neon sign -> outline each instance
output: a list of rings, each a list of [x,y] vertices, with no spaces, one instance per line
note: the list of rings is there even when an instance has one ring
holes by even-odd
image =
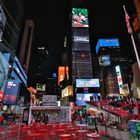
[[[119,89],[120,94],[124,93],[123,92],[122,88],[123,86],[122,78],[120,68],[120,66],[117,66],[115,67],[116,71],[117,77]]]

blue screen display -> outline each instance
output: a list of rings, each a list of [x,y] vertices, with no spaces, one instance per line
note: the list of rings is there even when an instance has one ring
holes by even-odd
[[[93,99],[93,101],[99,101],[100,93],[79,93],[81,94],[76,94],[76,104],[79,106],[86,106],[86,101],[90,101],[91,96]]]
[[[17,99],[19,92],[20,86],[20,82],[17,80],[7,80],[7,81],[4,93],[5,93],[4,96],[4,104],[7,104],[12,105],[16,104]]]
[[[100,47],[115,47],[113,46],[119,47],[119,43],[118,39],[99,39],[96,46],[96,55],[98,52]]]
[[[3,91],[4,91],[5,86],[8,72],[9,68],[9,63],[8,62],[2,53],[0,51],[0,90]]]
[[[137,133],[135,122],[128,122],[128,127],[132,134],[133,133]]]
[[[109,55],[102,55],[104,56],[100,56],[99,59],[99,65],[102,66],[106,66],[111,64],[110,57]]]
[[[76,87],[80,87],[78,88],[83,87],[83,88],[86,87],[100,87],[99,80],[100,79],[76,79]]]

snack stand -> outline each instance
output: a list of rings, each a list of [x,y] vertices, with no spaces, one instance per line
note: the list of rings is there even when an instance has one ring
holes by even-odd
[[[41,117],[40,116],[42,115],[39,116],[38,114],[38,113],[40,114],[46,113],[46,111],[49,117],[49,122],[47,123],[57,123],[62,122],[67,123],[71,122],[71,120],[70,107],[68,106],[61,106],[63,107],[57,106],[31,106],[29,112],[29,118],[28,123],[29,125],[37,120],[34,119],[36,119],[35,117],[37,116]],[[41,122],[43,121],[41,120],[40,120]]]

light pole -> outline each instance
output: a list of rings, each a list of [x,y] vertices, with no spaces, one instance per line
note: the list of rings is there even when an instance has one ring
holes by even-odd
[[[137,61],[139,69],[140,71],[140,61],[139,56],[137,50],[135,41],[133,36],[133,32],[129,21],[130,18],[126,10],[125,5],[123,5],[123,10],[124,8],[126,22],[127,26],[128,32],[131,36],[131,40],[133,45],[134,50]]]

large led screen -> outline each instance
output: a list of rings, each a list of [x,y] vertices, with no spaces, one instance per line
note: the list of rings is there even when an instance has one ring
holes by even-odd
[[[5,93],[4,96],[4,104],[13,105],[17,103],[17,100],[20,89],[20,82],[17,80],[7,80],[7,81],[4,93]]]
[[[0,51],[0,90],[3,91],[4,91],[4,86],[5,88],[4,84],[5,86],[6,79],[8,72],[9,68],[9,64],[2,53]]]
[[[74,49],[73,47],[74,51],[82,51],[83,50],[90,51],[89,35],[89,31],[88,28],[73,28],[73,41]]]
[[[100,87],[99,80],[100,79],[76,79],[76,87],[80,88],[89,87]]]
[[[65,76],[65,67],[63,66],[59,66],[58,69],[58,85],[60,85],[60,82],[64,80]]]
[[[77,8],[72,8],[72,26],[75,27],[89,27],[88,20],[88,13],[87,9]]]
[[[72,86],[68,86],[62,90],[62,95],[61,93],[62,97],[62,98],[69,97],[67,96],[72,96],[73,94],[73,87]]]
[[[36,86],[36,90],[39,91],[45,91],[46,89],[46,84],[37,83]]]
[[[99,65],[102,66],[107,66],[111,64],[110,57],[109,55],[101,55],[103,56],[99,56]]]
[[[110,39],[99,39],[96,46],[96,55],[98,52],[100,47],[119,47],[119,42],[117,38],[113,38],[115,39],[112,38]]]
[[[94,101],[99,101],[100,99],[100,93],[79,93],[81,94],[76,94],[76,104],[79,106],[86,106],[86,102],[91,100],[92,99]]]
[[[120,66],[117,66],[115,67],[116,71],[117,77],[119,89],[120,94],[123,94],[123,89],[122,91],[123,83],[121,73]]]

